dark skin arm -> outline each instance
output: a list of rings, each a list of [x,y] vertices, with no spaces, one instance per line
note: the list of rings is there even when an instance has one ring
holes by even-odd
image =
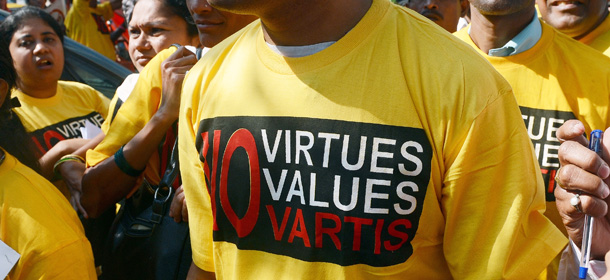
[[[82,188],[81,184],[83,175],[86,167],[85,163],[81,163],[76,161],[67,161],[58,166],[57,168],[70,192],[70,202],[74,209],[82,214],[86,218],[88,218],[88,214],[80,203],[80,199],[82,195]],[[91,139],[88,143],[72,153],[85,158],[86,150],[95,148],[105,137],[104,133],[99,133],[95,138]]]
[[[123,153],[126,160],[134,169],[144,169],[149,159],[156,151],[157,146],[162,140],[166,133],[178,116],[181,87],[185,74],[196,62],[195,56],[189,51],[182,47],[162,63],[162,101],[160,107],[147,124],[124,146]],[[98,217],[109,207],[127,195],[133,188],[138,178],[130,176],[122,172],[115,163],[113,155],[99,164],[86,170],[82,182],[82,191],[81,204],[90,217]]]
[[[38,162],[39,162],[44,177],[50,180],[54,177],[53,170],[54,165],[59,159],[65,155],[70,154],[75,154],[75,151],[84,145],[86,145],[90,140],[86,139],[82,139],[70,139],[61,141],[58,143],[40,158]]]

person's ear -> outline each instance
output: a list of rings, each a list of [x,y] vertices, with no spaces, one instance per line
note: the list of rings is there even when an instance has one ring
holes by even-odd
[[[460,17],[464,17],[466,16],[468,11],[470,7],[469,5],[469,1],[467,0],[459,0],[460,2],[460,6],[461,10]]]
[[[0,107],[2,107],[3,103],[6,99],[9,92],[8,84],[5,80],[0,78]]]

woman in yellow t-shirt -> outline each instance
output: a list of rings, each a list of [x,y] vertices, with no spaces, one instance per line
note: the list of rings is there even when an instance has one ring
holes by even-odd
[[[196,61],[195,56],[188,49],[171,47],[157,54],[143,69],[131,95],[113,117],[105,138],[95,149],[87,152],[87,169],[82,181],[83,196],[81,202],[91,217],[99,216],[104,210],[129,194],[143,177],[153,185],[158,183],[164,172],[168,156],[174,143],[172,138],[177,133],[172,127],[177,117],[182,81],[186,72]],[[197,26],[201,45],[205,47],[212,47],[256,19],[256,17],[249,15],[240,15],[217,10],[204,1],[189,1],[179,0],[187,6]],[[178,187],[170,209],[170,215],[178,222],[188,219],[182,189]]]
[[[32,139],[36,145],[40,159],[42,173],[47,178],[52,178],[52,166],[61,157],[75,150],[87,142],[82,131],[87,127],[100,127],[108,111],[109,99],[89,86],[75,82],[60,81],[64,65],[63,33],[61,27],[49,14],[38,8],[29,6],[21,9],[10,16],[0,25],[0,32],[3,39],[9,43],[9,48],[18,77],[16,87],[11,94],[20,100],[22,106],[15,109]],[[48,152],[59,142],[67,139],[79,139],[63,143],[60,147]],[[87,138],[93,137],[89,134]]]
[[[96,279],[96,276],[90,244],[85,237],[83,229],[74,211],[56,188],[35,171],[38,167],[32,144],[20,120],[12,110],[16,103],[10,101],[9,93],[15,84],[16,76],[6,42],[0,38],[0,97],[0,158],[0,219],[0,245],[7,245],[11,250],[0,247],[3,256],[7,256],[11,267],[7,271],[0,268],[0,275],[7,275],[7,280],[27,279]]]
[[[199,46],[197,29],[192,20],[184,0],[131,0],[124,2],[128,8],[124,10],[126,17],[130,36],[129,47],[129,54],[136,69],[141,72],[148,63],[161,51],[168,48],[173,44]],[[110,103],[108,116],[102,126],[102,133],[92,141],[73,153],[85,157],[86,150],[95,148],[104,139],[115,114],[131,93],[136,83],[141,76],[138,72],[128,76],[123,83],[117,90],[115,95]],[[78,191],[72,193],[74,197],[80,198],[81,181],[86,164],[74,161],[68,161],[58,165],[57,169],[64,179],[69,187]],[[80,204],[80,199],[71,199],[74,206],[87,218],[88,214]],[[139,82],[147,84],[161,83],[160,79],[156,80],[146,76]]]

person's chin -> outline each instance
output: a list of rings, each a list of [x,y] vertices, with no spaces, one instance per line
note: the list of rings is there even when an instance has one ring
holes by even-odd
[[[201,34],[199,35],[200,43],[201,43],[203,47],[207,47],[210,48],[216,45],[217,44],[222,40],[217,37],[219,36],[212,36],[208,34]]]
[[[575,15],[571,13],[563,13],[555,12],[555,14],[551,14],[552,19],[551,23],[552,26],[561,31],[566,31],[576,29],[578,29],[578,27],[584,19],[584,18],[578,15]]]
[[[443,20],[443,16],[439,13],[435,12],[424,11],[426,12],[422,12],[422,15],[429,19],[430,20],[438,24],[440,22]]]
[[[150,59],[138,59],[136,62],[137,66],[138,64],[140,68],[144,68],[150,61]]]

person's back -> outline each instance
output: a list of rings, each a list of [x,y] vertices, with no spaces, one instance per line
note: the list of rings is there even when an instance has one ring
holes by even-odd
[[[0,165],[0,180],[2,184],[0,191],[0,240],[20,254],[19,261],[9,274],[7,279],[11,280],[22,279],[96,279],[97,277],[93,264],[93,257],[90,244],[84,234],[83,228],[75,212],[65,198],[52,184],[36,173],[22,164],[7,152],[4,160]]]
[[[533,153],[509,85],[480,57],[463,44],[421,16],[381,0],[375,0],[362,19],[344,36],[321,51],[302,57],[284,57],[268,47],[259,21],[218,45],[193,67],[185,80],[179,121],[180,161],[192,232],[194,264],[203,271],[215,271],[217,279],[397,279],[450,279],[525,279],[535,277],[560,250],[566,239],[542,215],[544,208],[541,182]]]
[[[105,22],[113,17],[114,9],[120,8],[121,2],[114,0],[100,4],[90,5],[91,0],[74,0],[67,14],[65,21],[66,31],[66,35],[72,39],[96,51],[112,60],[116,60],[116,55],[114,45],[110,38],[110,32]],[[97,3],[95,0],[92,2]]]

